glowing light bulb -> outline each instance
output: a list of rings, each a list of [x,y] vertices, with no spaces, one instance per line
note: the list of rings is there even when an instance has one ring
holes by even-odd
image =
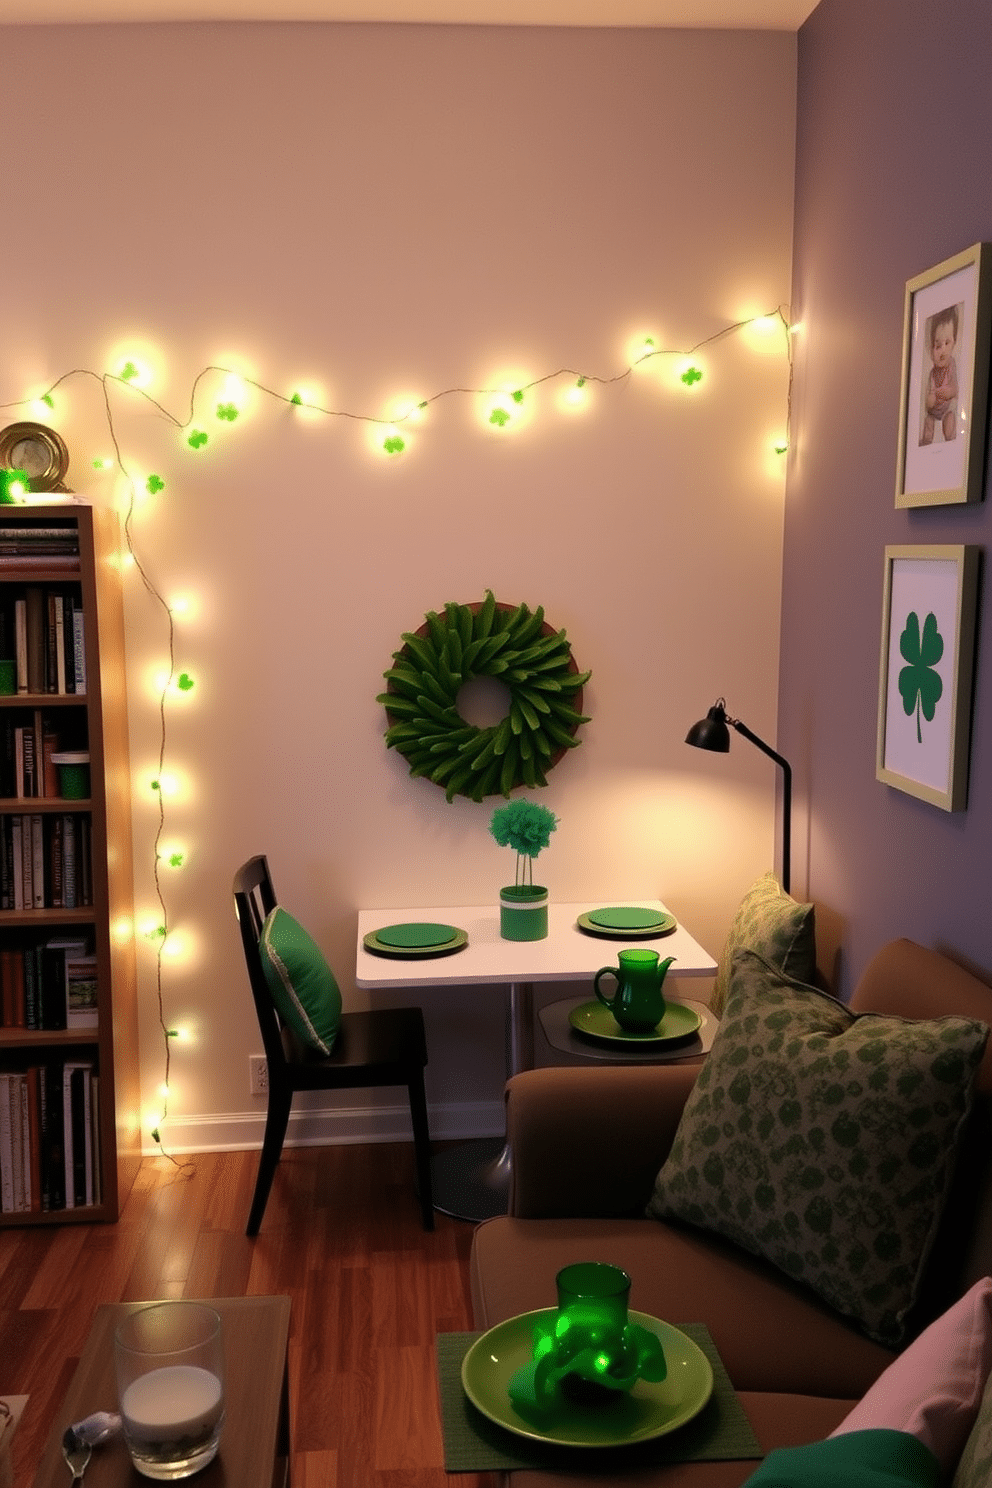
[[[168,1100],[170,1092],[169,1086],[166,1082],[162,1082],[158,1088],[158,1093],[162,1100]]]
[[[777,315],[763,315],[754,318],[750,323],[752,330],[761,335],[768,335],[776,333],[782,323]]]
[[[114,468],[114,462],[112,458],[106,457],[102,457],[93,460],[93,468],[97,470],[108,471]]]
[[[585,377],[579,377],[577,381],[566,388],[561,395],[560,401],[569,411],[582,411],[589,407],[589,394]]]
[[[629,365],[635,368],[653,364],[659,353],[659,343],[653,335],[639,335],[628,344],[627,357]]]

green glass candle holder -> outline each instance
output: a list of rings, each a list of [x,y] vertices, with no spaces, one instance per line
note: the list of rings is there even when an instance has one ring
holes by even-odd
[[[511,1400],[525,1415],[553,1411],[566,1395],[572,1401],[598,1406],[633,1388],[639,1379],[660,1382],[668,1372],[661,1343],[654,1334],[628,1320],[628,1305],[631,1283],[629,1275],[619,1267],[599,1262],[579,1262],[563,1268],[556,1277],[557,1310],[534,1325],[532,1361],[514,1373],[508,1387]]]

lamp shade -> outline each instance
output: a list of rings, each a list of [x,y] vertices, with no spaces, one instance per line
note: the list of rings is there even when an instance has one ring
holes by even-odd
[[[730,736],[724,700],[720,699],[708,712],[706,718],[695,723],[687,733],[685,742],[692,746],[715,752],[730,752]]]

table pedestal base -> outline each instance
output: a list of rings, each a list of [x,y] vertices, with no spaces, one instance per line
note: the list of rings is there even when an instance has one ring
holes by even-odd
[[[503,1137],[493,1137],[467,1141],[435,1154],[432,1159],[433,1208],[452,1217],[476,1222],[506,1213],[510,1172],[510,1153]]]

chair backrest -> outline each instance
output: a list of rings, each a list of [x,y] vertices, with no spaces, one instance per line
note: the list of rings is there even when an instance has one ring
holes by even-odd
[[[277,1071],[287,1063],[281,1032],[281,1022],[266,980],[259,949],[259,940],[266,917],[277,903],[265,855],[257,855],[244,863],[234,876],[233,887],[235,908],[241,931],[245,960],[271,1079],[273,1070]]]

